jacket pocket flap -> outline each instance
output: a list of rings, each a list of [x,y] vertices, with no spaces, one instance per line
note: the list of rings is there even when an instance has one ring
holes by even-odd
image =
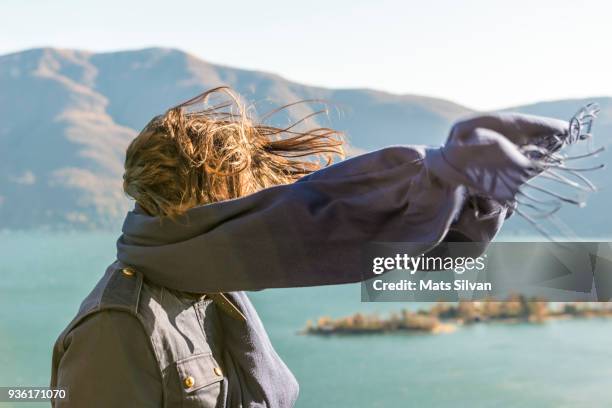
[[[185,392],[190,393],[201,388],[219,381],[223,380],[223,373],[216,361],[210,353],[196,355],[177,361],[176,364],[178,375]]]

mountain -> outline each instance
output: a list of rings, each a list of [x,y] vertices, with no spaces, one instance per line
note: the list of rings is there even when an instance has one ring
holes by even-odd
[[[116,228],[130,204],[121,191],[121,178],[124,152],[128,143],[154,115],[207,89],[220,85],[229,85],[255,104],[257,111],[262,114],[276,106],[306,99],[328,100],[331,112],[327,124],[346,132],[353,152],[365,151],[391,144],[440,144],[453,121],[475,111],[450,101],[414,95],[397,95],[366,89],[328,89],[301,85],[272,74],[211,64],[178,50],[161,48],[105,53],[44,48],[31,50],[0,56],[0,228]],[[591,211],[567,211],[568,218],[581,220],[578,229],[581,234],[603,234],[612,232],[612,225],[604,215],[610,196],[604,191],[592,200]],[[586,101],[580,100],[564,100],[512,108],[514,110],[567,118]],[[604,142],[609,145],[612,134],[612,98],[596,98],[603,109],[596,133],[609,136]],[[278,121],[296,120],[313,112],[317,105],[296,105],[287,117],[279,117]],[[603,185],[610,177],[597,175]],[[524,229],[524,225],[515,223],[514,230]],[[610,159],[608,152],[601,159]]]

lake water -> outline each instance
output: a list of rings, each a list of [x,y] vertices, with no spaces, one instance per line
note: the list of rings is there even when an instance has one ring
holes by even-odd
[[[357,285],[262,291],[251,296],[279,353],[296,375],[301,385],[299,407],[612,407],[612,321],[598,319],[549,322],[543,325],[514,325],[496,324],[471,326],[446,335],[395,335],[323,338],[297,335],[307,320],[323,315],[337,317],[359,311],[383,313],[415,305],[395,304],[364,304],[360,302],[360,290]],[[56,337],[74,315],[82,298],[88,293],[113,258],[115,236],[107,233],[50,233],[0,232],[0,386],[17,385],[47,385],[49,380],[51,349]],[[20,403],[14,407],[40,406]]]

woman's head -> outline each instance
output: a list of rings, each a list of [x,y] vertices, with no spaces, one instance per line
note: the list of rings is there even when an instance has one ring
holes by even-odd
[[[194,206],[240,197],[274,185],[287,184],[330,163],[335,155],[343,156],[343,141],[340,133],[332,129],[320,127],[303,131],[296,130],[297,123],[283,129],[257,122],[251,118],[237,96],[228,88],[222,87],[210,90],[152,119],[128,147],[126,154],[123,188],[149,214],[159,216],[175,216]],[[210,97],[224,96],[224,101],[214,105],[210,104]]]

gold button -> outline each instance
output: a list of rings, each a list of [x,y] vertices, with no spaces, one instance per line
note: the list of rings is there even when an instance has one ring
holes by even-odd
[[[218,376],[222,376],[222,370],[218,367],[214,367],[213,372],[214,370],[214,373]]]
[[[191,376],[189,376],[184,379],[184,384],[185,388],[189,388],[193,387],[195,383],[195,379]]]
[[[130,277],[134,275],[135,273],[133,269],[129,268],[123,268],[122,271],[123,275],[127,277]]]

